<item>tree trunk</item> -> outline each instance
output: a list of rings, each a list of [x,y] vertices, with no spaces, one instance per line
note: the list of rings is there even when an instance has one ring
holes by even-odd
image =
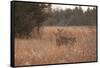
[[[40,25],[38,23],[37,30],[37,34],[40,34]]]

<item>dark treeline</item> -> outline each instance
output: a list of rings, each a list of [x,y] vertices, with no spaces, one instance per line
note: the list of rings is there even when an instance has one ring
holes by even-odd
[[[35,33],[40,34],[41,27],[46,26],[91,26],[91,25],[95,26],[96,24],[96,8],[90,9],[91,8],[86,9],[88,10],[84,12],[81,7],[76,7],[73,9],[58,10],[54,9],[56,10],[52,10],[51,6],[53,5],[51,4],[44,4],[36,3],[20,2],[14,2],[14,10],[15,14],[14,12],[15,28],[15,36],[18,37],[22,37],[23,39],[24,35],[26,37],[32,36],[31,35],[32,30]]]
[[[47,21],[46,19],[45,25],[52,26],[56,26],[54,25],[61,26],[91,26],[92,25],[93,26],[94,25],[95,27],[96,23],[96,8],[91,9],[89,8],[85,11],[83,11],[81,7],[75,7],[74,9],[70,9],[60,10],[56,10],[49,12],[51,16],[47,18],[49,19]]]

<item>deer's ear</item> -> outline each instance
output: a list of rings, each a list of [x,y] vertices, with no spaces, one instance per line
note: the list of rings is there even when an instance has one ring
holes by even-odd
[[[63,29],[61,29],[60,32],[63,32]]]

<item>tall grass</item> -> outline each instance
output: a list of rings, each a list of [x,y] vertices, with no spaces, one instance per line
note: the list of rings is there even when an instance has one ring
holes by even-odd
[[[92,61],[96,61],[96,27],[87,27],[85,26],[81,27],[77,27],[73,26],[75,27],[44,27],[42,38],[43,39],[34,39],[36,38],[28,39],[23,39],[15,38],[15,64],[20,66],[21,65],[30,65],[47,64],[64,63],[81,62]],[[76,37],[76,41],[77,40],[73,45],[69,44],[67,45],[63,45],[59,47],[56,44],[55,36],[53,32],[57,32],[56,31],[57,28],[64,29],[65,31],[65,35],[71,37]]]

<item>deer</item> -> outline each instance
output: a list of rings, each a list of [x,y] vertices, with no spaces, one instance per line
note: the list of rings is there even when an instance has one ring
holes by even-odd
[[[56,45],[58,46],[71,44],[72,45],[76,40],[76,38],[74,37],[69,37],[64,34],[64,29],[57,29],[57,32],[55,33],[56,39]]]

